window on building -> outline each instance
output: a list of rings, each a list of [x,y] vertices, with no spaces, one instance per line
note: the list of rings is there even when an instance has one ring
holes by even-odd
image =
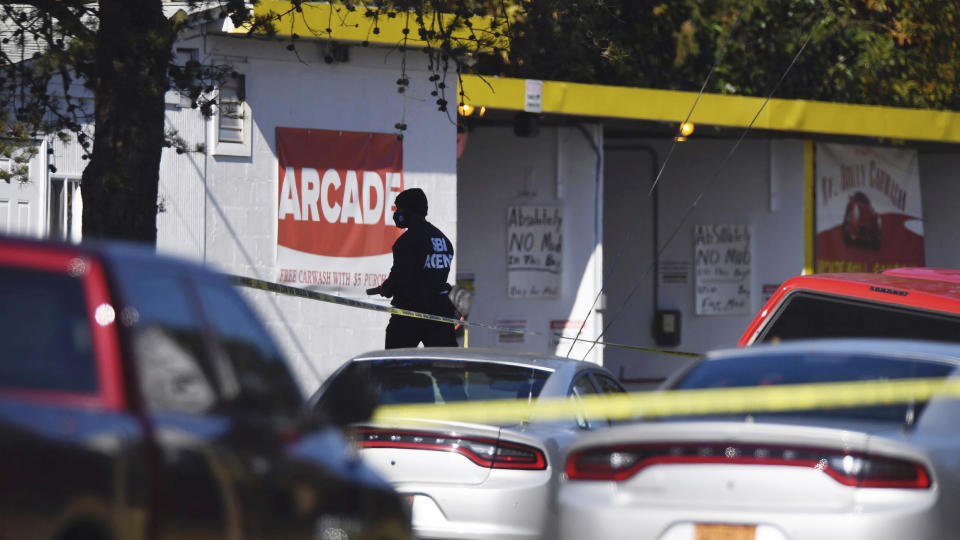
[[[74,178],[52,177],[50,181],[48,212],[49,237],[55,239],[76,242],[80,242],[82,208],[80,192],[80,179]]]
[[[195,63],[199,62],[199,50],[196,48],[177,48],[175,52],[174,62],[176,66],[189,67],[191,62]],[[175,104],[182,108],[191,108],[193,104],[192,100],[186,91],[179,91],[179,102]]]
[[[219,94],[218,112],[219,128],[218,140],[222,142],[239,143],[244,143],[245,99],[245,78],[241,73],[234,76],[228,77],[221,86]]]

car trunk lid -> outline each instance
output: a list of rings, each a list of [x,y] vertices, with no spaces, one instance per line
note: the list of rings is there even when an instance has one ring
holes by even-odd
[[[491,470],[490,457],[496,450],[500,435],[500,427],[460,422],[438,422],[412,421],[403,423],[369,424],[353,428],[355,441],[363,460],[394,485],[412,482],[419,483],[456,484],[476,485],[486,480]]]
[[[908,475],[917,471],[916,485],[910,485],[910,479],[903,476],[901,487],[920,487],[927,472],[912,459],[896,455],[895,445],[885,445],[883,456],[872,455],[869,450],[871,439],[867,433],[815,426],[724,422],[676,422],[644,425],[643,429],[620,430],[600,443],[574,449],[567,469],[571,479],[578,475],[572,461],[578,460],[580,471],[590,471],[588,457],[599,463],[605,461],[627,463],[616,486],[620,500],[628,505],[679,506],[683,505],[714,509],[809,511],[850,511],[856,504],[856,488],[868,485],[855,477],[858,466],[893,467],[894,473]]]

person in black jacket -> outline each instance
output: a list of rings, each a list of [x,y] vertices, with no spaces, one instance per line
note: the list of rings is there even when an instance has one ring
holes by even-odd
[[[427,198],[420,188],[412,188],[401,192],[395,199],[396,211],[393,216],[396,225],[407,230],[393,244],[393,265],[387,279],[374,291],[387,298],[392,298],[391,304],[399,308],[448,317],[455,318],[455,309],[448,295],[451,289],[447,281],[454,254],[453,245],[443,233],[425,219],[427,214]],[[451,324],[397,315],[391,315],[386,331],[385,348],[415,347],[422,342],[424,346],[457,346],[455,331]]]

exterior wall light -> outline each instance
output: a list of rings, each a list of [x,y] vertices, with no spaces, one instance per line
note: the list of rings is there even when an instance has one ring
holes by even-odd
[[[687,137],[693,133],[694,129],[694,124],[691,122],[683,122],[680,127],[680,134],[674,138],[676,141],[681,142],[686,141]]]

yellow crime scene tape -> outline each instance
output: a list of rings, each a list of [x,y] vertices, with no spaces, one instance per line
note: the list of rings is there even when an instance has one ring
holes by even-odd
[[[640,392],[624,394],[591,395],[580,398],[554,398],[550,399],[459,402],[450,403],[382,406],[375,411],[373,420],[379,422],[422,420],[439,420],[497,424],[568,419],[580,415],[595,419],[602,418],[617,420],[678,416],[774,412],[900,404],[926,401],[935,396],[960,398],[960,379],[930,378],[907,379],[709,389]]]
[[[482,323],[446,317],[342,297],[334,295],[243,276],[229,275],[227,277],[236,285],[276,293],[321,301],[334,304],[382,312],[396,315],[470,327],[483,328],[505,334],[518,335],[531,335],[599,345],[637,351],[691,358],[701,356],[697,353],[668,350],[564,336],[560,334],[540,332],[501,327]]]
[[[927,401],[933,397],[960,397],[960,379],[930,378],[894,380],[883,380],[689,390],[657,391],[531,400],[506,400],[382,406],[376,409],[372,420],[377,422],[450,421],[497,424],[568,419],[581,416],[614,420],[683,416],[793,411],[835,408],[902,404]],[[346,306],[435,321],[483,328],[505,333],[545,336],[641,351],[689,357],[701,356],[697,354],[573,338],[560,335],[518,330],[434,315],[352,299],[242,276],[227,276],[237,285],[265,291],[305,298]]]

